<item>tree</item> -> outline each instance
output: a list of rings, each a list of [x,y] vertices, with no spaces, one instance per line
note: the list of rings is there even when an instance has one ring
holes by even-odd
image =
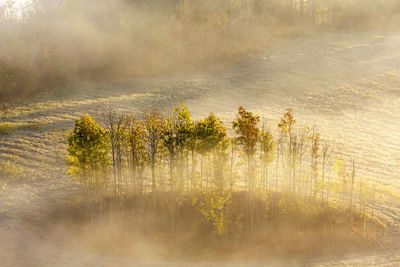
[[[176,116],[176,136],[177,138],[176,143],[180,152],[181,158],[181,163],[182,165],[184,156],[183,155],[186,151],[186,180],[187,192],[189,192],[189,149],[192,153],[192,160],[194,157],[194,153],[195,143],[194,145],[195,140],[193,132],[194,128],[194,124],[191,118],[191,115],[186,105],[183,102],[179,105],[175,105],[174,112]]]
[[[176,176],[174,175],[174,171],[176,158],[178,147],[178,142],[177,123],[176,114],[174,113],[166,119],[166,128],[164,134],[164,141],[163,146],[167,149],[168,153],[169,163],[169,169],[170,185],[171,191],[174,191],[176,182]]]
[[[246,156],[247,166],[247,172],[248,192],[252,193],[254,189],[254,178],[252,164],[252,160],[254,155],[256,151],[257,144],[259,140],[260,131],[258,127],[259,117],[254,115],[243,107],[239,106],[237,115],[235,119],[232,123],[233,128],[235,132],[236,137],[236,141],[239,146],[243,152]],[[250,212],[250,229],[254,229],[254,198],[253,194],[249,194],[248,203],[248,208]]]
[[[230,138],[230,149],[231,147],[230,154],[230,190],[231,194],[233,193],[234,179],[234,166],[236,157],[236,153],[238,149],[237,150],[236,141],[234,138]]]
[[[107,131],[110,139],[110,144],[112,159],[112,164],[114,184],[114,195],[117,195],[117,190],[118,180],[121,179],[122,159],[122,151],[123,143],[125,139],[124,135],[125,133],[124,126],[124,120],[122,117],[118,117],[111,109],[108,115],[107,127]]]
[[[267,189],[268,184],[269,164],[273,161],[275,156],[275,152],[274,152],[276,144],[270,131],[263,128],[261,131],[260,138],[261,161],[261,181],[264,189]]]
[[[297,144],[298,148],[297,149],[298,164],[299,168],[298,177],[299,175],[298,186],[299,187],[298,191],[301,192],[301,180],[303,172],[302,171],[303,157],[307,150],[308,150],[309,142],[309,128],[307,127],[303,127],[305,128],[300,129],[298,133],[298,137]]]
[[[151,165],[152,179],[152,189],[154,193],[156,188],[155,174],[155,170],[156,156],[159,149],[164,139],[165,135],[166,126],[166,122],[162,114],[155,110],[150,111],[146,111],[144,114],[144,138],[146,146],[146,150],[149,156]]]
[[[224,141],[227,137],[227,131],[221,120],[212,113],[210,113],[208,117],[200,121],[195,125],[194,134],[197,140],[197,144],[196,142],[197,149],[202,156],[202,157],[206,155],[210,152],[214,151],[214,157],[216,153],[220,153],[224,152]],[[202,164],[201,162],[201,179],[202,177]],[[208,189],[208,181],[207,179],[206,190]]]
[[[248,172],[247,171],[248,187],[250,192],[253,188],[254,184],[253,178],[251,174],[251,165],[252,159],[256,151],[257,142],[259,141],[259,137],[260,131],[258,127],[259,117],[254,115],[250,112],[249,112],[243,107],[241,106],[238,108],[238,112],[235,119],[232,123],[232,125],[236,135],[236,140],[246,157]]]
[[[318,188],[317,187],[318,167],[319,150],[320,146],[320,135],[315,129],[311,137],[311,164],[312,176],[312,180],[314,180],[314,199],[316,199],[317,192]],[[312,186],[312,181],[311,184]]]
[[[127,132],[126,136],[127,140],[127,144],[130,150],[131,158],[130,156],[132,174],[133,190],[135,192],[137,191],[142,192],[143,188],[142,189],[143,183],[142,174],[145,166],[148,161],[148,155],[146,151],[144,140],[144,126],[142,121],[136,119],[131,116],[126,116],[125,119],[126,126],[125,127]]]
[[[225,135],[218,144],[214,147],[213,151],[214,179],[213,181],[216,187],[217,191],[222,192],[224,191],[226,184],[225,179],[225,175],[224,175],[227,171],[227,164],[229,156],[230,155],[226,152],[229,146],[229,140],[227,136]]]
[[[110,149],[108,141],[107,132],[99,124],[95,123],[92,117],[88,115],[84,115],[81,119],[76,120],[74,129],[68,138],[67,163],[69,166],[68,173],[80,181],[86,190],[99,190],[104,184],[104,179],[106,176],[110,162],[108,157]]]
[[[322,149],[322,188],[321,192],[322,196],[321,197],[322,201],[324,201],[324,197],[325,179],[325,174],[326,164],[329,159],[330,147],[328,144],[325,144]]]
[[[294,145],[295,137],[293,133],[296,120],[294,119],[293,110],[292,108],[291,108],[287,110],[287,111],[281,119],[280,123],[278,124],[278,128],[280,129],[282,136],[282,142],[286,141],[287,145],[287,154],[288,152],[287,159],[286,174],[288,179],[293,179],[293,189],[295,186],[294,181],[295,177],[291,177],[292,175],[291,168],[294,168],[294,162],[295,155],[294,150],[295,152]],[[286,190],[287,192],[288,182],[286,179]],[[281,147],[281,152],[283,155],[283,147]],[[282,163],[283,165],[283,160]]]

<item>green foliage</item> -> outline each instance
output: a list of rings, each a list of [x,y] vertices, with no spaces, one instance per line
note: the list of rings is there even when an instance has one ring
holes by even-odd
[[[171,115],[167,117],[166,123],[165,136],[163,145],[168,152],[169,162],[171,188],[175,188],[175,185],[178,180],[181,190],[183,185],[182,177],[183,175],[183,163],[186,158],[187,180],[187,188],[188,186],[188,173],[189,151],[191,152],[193,161],[196,147],[196,137],[194,134],[194,123],[192,120],[191,115],[186,105],[182,102],[181,104],[175,106]],[[196,185],[195,178],[194,167],[192,167],[192,183]],[[178,165],[178,175],[180,179],[174,176],[175,165]]]
[[[182,151],[185,146],[194,146],[194,141],[193,134],[194,124],[191,118],[191,115],[187,107],[184,103],[180,103],[182,104],[175,106],[174,111],[176,115],[176,127],[177,141],[177,145]]]
[[[214,177],[213,182],[219,191],[223,190],[226,184],[225,181],[225,174],[227,166],[228,156],[227,150],[229,146],[229,140],[227,136],[227,130],[220,119],[216,117],[212,112],[205,119],[198,121],[195,125],[194,130],[194,134],[196,149],[203,157],[207,155],[211,156],[212,160],[211,164],[214,171],[213,175]]]
[[[200,153],[206,153],[210,151],[226,139],[227,133],[226,127],[224,127],[222,121],[218,118],[211,112],[208,117],[196,123],[194,132],[197,140],[198,140],[197,144],[197,148]]]
[[[130,116],[127,116],[125,120],[127,132],[126,139],[127,137],[127,143],[131,151],[133,163],[136,165],[144,166],[148,159],[148,155],[145,151],[144,134],[145,134],[144,127],[143,123],[139,120],[137,120]]]
[[[266,163],[272,163],[275,158],[275,148],[277,144],[274,140],[273,137],[272,133],[268,130],[262,129],[260,135],[260,148],[263,153],[262,155],[263,159]]]
[[[74,129],[68,138],[67,163],[70,166],[67,173],[77,178],[86,189],[97,190],[99,189],[104,185],[110,161],[108,155],[110,150],[109,145],[109,141],[106,130],[103,129],[99,124],[95,123],[92,117],[88,115],[84,115],[81,119],[76,120]]]
[[[178,142],[178,128],[177,121],[175,117],[176,116],[169,116],[166,121],[166,128],[164,134],[165,134],[164,141],[164,147],[168,150],[170,157],[174,157],[177,152]]]

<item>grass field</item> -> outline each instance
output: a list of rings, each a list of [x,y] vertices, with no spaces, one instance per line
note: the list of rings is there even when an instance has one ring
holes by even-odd
[[[387,188],[393,193],[391,197],[382,201],[378,208],[378,215],[391,223],[392,238],[398,245],[400,230],[400,207],[397,195],[400,189],[400,33],[381,34],[350,34],[330,34],[293,40],[270,50],[264,57],[251,58],[245,63],[217,73],[175,77],[76,84],[54,95],[42,95],[23,104],[11,107],[3,113],[0,122],[0,160],[13,159],[26,173],[22,179],[6,185],[7,190],[0,190],[0,262],[21,265],[34,264],[95,266],[99,262],[113,266],[119,266],[148,263],[128,259],[108,257],[91,253],[63,243],[66,237],[56,231],[58,225],[51,225],[57,234],[46,236],[36,229],[34,222],[41,221],[48,210],[78,198],[79,187],[65,172],[66,133],[72,128],[76,118],[87,113],[99,119],[111,108],[119,112],[135,114],[150,106],[165,111],[184,100],[197,120],[212,110],[228,124],[238,106],[242,105],[259,114],[268,126],[275,131],[277,121],[288,107],[293,107],[299,124],[317,126],[322,136],[332,144],[336,152],[346,158],[354,157],[357,167],[357,176],[361,176]],[[314,260],[310,263],[330,265],[342,264],[369,265],[379,263],[393,265],[400,263],[400,249],[394,248],[384,251],[359,255],[348,255],[344,258]],[[153,265],[163,265],[159,261]]]

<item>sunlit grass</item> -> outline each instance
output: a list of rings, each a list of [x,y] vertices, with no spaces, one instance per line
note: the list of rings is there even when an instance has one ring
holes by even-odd
[[[39,123],[1,123],[0,126],[0,136],[9,135],[19,130],[26,131],[34,131],[39,129],[39,128],[43,125]]]
[[[0,189],[6,190],[7,186],[10,182],[14,182],[23,179],[25,176],[25,171],[23,167],[16,163],[14,159],[9,160],[5,161],[0,161]]]
[[[104,96],[106,90],[97,93],[103,97],[95,97],[81,100],[73,99],[68,99],[54,100],[50,99],[47,101],[41,101],[28,104],[24,105],[19,105],[15,107],[10,107],[7,111],[3,116],[7,118],[15,118],[21,116],[40,114],[46,113],[50,114],[58,109],[65,108],[69,108],[78,107],[86,105],[104,105],[120,101],[126,101],[137,100],[156,97],[156,95],[151,93],[129,93],[129,89],[127,89],[125,94],[118,96]]]

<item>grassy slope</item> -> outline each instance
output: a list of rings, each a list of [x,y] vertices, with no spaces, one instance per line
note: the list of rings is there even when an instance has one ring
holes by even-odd
[[[346,147],[342,152],[355,155],[360,158],[361,169],[384,183],[392,183],[395,189],[399,187],[399,177],[392,177],[400,172],[398,149],[400,145],[398,109],[399,105],[398,87],[400,79],[399,67],[400,55],[393,49],[399,45],[398,37],[383,37],[363,36],[359,38],[336,35],[335,40],[324,38],[314,41],[302,41],[273,51],[263,60],[248,63],[228,71],[209,76],[165,78],[136,81],[113,82],[100,84],[82,84],[77,88],[60,92],[59,96],[41,97],[27,104],[11,108],[2,118],[1,122],[19,126],[1,137],[0,158],[6,159],[12,156],[24,167],[33,182],[10,186],[8,192],[1,192],[0,221],[2,232],[8,232],[10,242],[0,245],[0,259],[9,258],[4,251],[28,249],[33,255],[41,251],[50,257],[56,256],[58,247],[46,239],[36,249],[34,233],[28,229],[24,229],[21,236],[8,230],[17,228],[23,217],[33,220],[44,210],[56,202],[65,201],[74,196],[77,187],[65,173],[65,140],[63,135],[72,127],[75,118],[85,113],[99,117],[111,107],[121,111],[134,113],[150,106],[165,109],[181,101],[186,101],[196,117],[203,116],[206,112],[213,111],[226,120],[230,118],[239,104],[243,104],[264,116],[270,123],[274,123],[288,106],[294,106],[299,121],[315,122],[321,129],[323,135]],[[398,205],[380,208],[381,214],[399,225]],[[396,260],[400,259],[399,253],[390,251],[382,256]],[[41,261],[37,257],[27,255],[26,259]],[[60,257],[68,262],[68,256],[64,254]],[[365,258],[370,263],[378,258]],[[355,63],[348,62],[350,57]],[[353,140],[349,144],[345,140]],[[309,45],[315,45],[312,50]]]

